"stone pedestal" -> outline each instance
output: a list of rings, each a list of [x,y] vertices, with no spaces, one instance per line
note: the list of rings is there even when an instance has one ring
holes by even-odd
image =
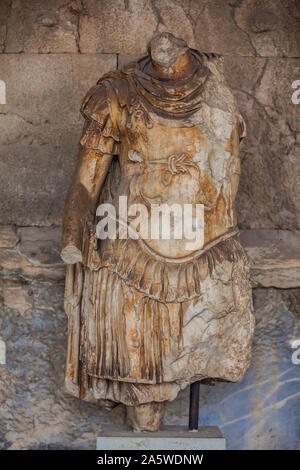
[[[97,439],[97,450],[225,450],[226,446],[226,441],[220,430],[217,426],[202,426],[196,431],[189,431],[185,426],[165,426],[157,432],[134,432],[128,426],[104,425],[99,437]]]

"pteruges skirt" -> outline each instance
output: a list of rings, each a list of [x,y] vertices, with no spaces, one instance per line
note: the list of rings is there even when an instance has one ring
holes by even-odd
[[[114,250],[103,256],[101,262],[88,256],[85,265],[68,266],[66,286],[66,309],[69,319],[69,333],[66,375],[66,389],[85,400],[104,404],[117,403],[136,405],[154,401],[174,400],[179,391],[194,381],[206,378],[216,378],[235,382],[240,380],[250,365],[254,323],[252,297],[249,280],[249,262],[236,234],[216,244],[199,256],[179,267],[162,263],[141,251],[136,242],[131,240],[120,240]]]

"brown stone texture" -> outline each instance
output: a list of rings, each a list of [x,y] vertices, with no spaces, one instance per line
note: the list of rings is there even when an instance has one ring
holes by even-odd
[[[251,276],[252,286],[286,288],[300,287],[300,235],[298,231],[294,232],[286,230],[241,230],[241,241],[247,252],[250,259],[251,267]]]
[[[0,149],[1,157],[0,166],[1,222],[22,225],[38,224],[43,225],[59,224],[62,216],[65,195],[75,166],[82,127],[82,121],[79,111],[80,105],[86,92],[97,80],[101,74],[116,67],[116,57],[112,55],[85,55],[53,54],[49,55],[29,54],[5,54],[0,56],[1,78],[5,81],[7,89],[6,105],[0,105],[0,132],[1,138]]]
[[[3,0],[3,13],[0,25],[2,49],[6,52],[30,52],[53,53],[64,52],[143,53],[154,32],[168,31],[187,40],[190,46],[203,50],[212,51],[226,55],[273,57],[298,57],[300,39],[299,30],[299,20],[300,16],[299,3],[295,0],[245,0],[241,1],[217,0],[61,0]]]
[[[0,267],[1,277],[12,279],[20,284],[25,280],[34,280],[38,279],[46,282],[63,280],[65,275],[65,267],[60,257],[60,246],[61,230],[57,227],[21,227],[17,228],[10,226],[0,226]]]
[[[151,3],[146,0],[135,0],[131,2],[120,0],[113,1],[107,0],[98,1],[92,0],[84,3],[85,9],[80,21],[80,48],[83,53],[99,52],[132,53],[145,51],[148,43],[156,29],[157,21]]]
[[[5,200],[1,197],[0,224],[61,224],[64,196],[76,162],[77,146],[83,121],[79,118],[79,106],[86,91],[102,74],[144,54],[148,43],[155,32],[167,30],[187,40],[190,46],[203,51],[212,51],[225,55],[225,72],[228,83],[236,97],[241,111],[246,120],[248,130],[242,151],[242,173],[237,199],[238,222],[241,228],[274,229],[299,229],[299,171],[298,158],[300,142],[299,132],[300,106],[292,103],[292,82],[300,77],[299,46],[300,16],[299,3],[293,0],[260,1],[248,0],[239,1],[133,0],[31,1],[3,0],[1,4],[0,23],[0,51],[8,53],[0,55],[0,79],[5,81],[7,88],[7,105],[0,104],[1,191],[5,191]]]
[[[79,36],[78,27],[82,6],[79,0],[70,1],[54,0],[18,0],[4,1],[6,8],[3,17],[7,21],[2,20],[6,30],[3,50],[7,53],[48,53],[77,52],[79,49]]]
[[[241,30],[245,32],[255,51],[255,55],[263,57],[299,57],[300,33],[299,27],[300,13],[299,1],[295,0],[247,0],[235,2],[233,16],[235,23]]]
[[[14,248],[17,244],[19,240],[15,227],[2,225],[1,227],[0,225],[0,248]]]
[[[294,229],[300,227],[300,168],[299,164],[300,142],[299,138],[300,126],[300,106],[292,103],[292,82],[300,77],[300,59],[289,59],[225,57],[225,75],[238,102],[240,111],[245,119],[247,127],[247,136],[242,147],[241,158],[241,177],[237,199],[238,224],[242,228],[271,228]]]
[[[0,53],[4,52],[5,46],[6,46],[7,30],[7,19],[9,15],[10,11],[10,4],[11,4],[10,0],[3,0],[1,3],[0,24]]]

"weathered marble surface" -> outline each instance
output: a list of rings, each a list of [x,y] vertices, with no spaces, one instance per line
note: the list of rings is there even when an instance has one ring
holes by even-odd
[[[134,430],[157,431],[164,415],[163,402],[175,399],[179,390],[200,379],[210,377],[237,382],[242,379],[250,364],[254,329],[254,320],[249,262],[244,250],[237,239],[235,202],[240,172],[240,144],[246,133],[246,126],[222,73],[217,67],[218,57],[191,49],[183,39],[164,31],[152,38],[146,57],[118,73],[114,71],[105,74],[87,94],[81,108],[85,121],[76,170],[68,192],[64,210],[61,257],[68,266],[66,273],[65,309],[69,322],[66,376],[66,390],[83,400],[91,402],[107,400],[126,404],[128,419]],[[126,232],[138,223],[138,235],[131,239],[127,235],[101,236],[98,231],[99,202],[102,208],[113,204],[124,233],[124,219],[119,202],[125,197],[129,205],[144,213],[148,223],[160,225],[153,213],[153,205],[160,210],[175,204],[181,208],[188,203],[193,210],[192,221],[198,227],[199,219],[194,213],[196,204],[203,204],[203,242],[190,245],[186,232],[176,237],[141,233],[146,222],[126,216]],[[117,154],[119,167],[117,172],[113,157]],[[97,251],[97,238],[102,240]]]
[[[17,281],[20,294],[26,299],[31,299],[25,308],[17,309],[3,303],[3,290],[9,289],[9,284],[2,285],[1,296],[0,333],[7,346],[7,364],[0,366],[0,418],[2,423],[0,435],[1,449],[64,449],[71,448],[94,449],[101,423],[125,423],[124,406],[119,406],[109,413],[95,405],[84,403],[64,392],[63,387],[66,346],[66,318],[63,312],[63,282]],[[259,448],[294,449],[299,443],[299,419],[296,414],[299,404],[299,365],[292,365],[290,341],[299,336],[297,313],[300,307],[300,295],[299,290],[254,289],[256,319],[257,323],[252,365],[243,381],[237,384],[219,383],[214,386],[201,385],[200,422],[204,425],[219,425],[230,449],[248,449]],[[167,405],[165,424],[186,424],[188,417],[188,390],[184,390],[175,401]]]

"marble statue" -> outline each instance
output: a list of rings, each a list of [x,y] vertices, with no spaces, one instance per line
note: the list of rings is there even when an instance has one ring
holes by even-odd
[[[63,228],[62,257],[67,265],[65,296],[65,309],[68,316],[69,328],[65,386],[70,393],[84,400],[108,407],[121,403],[126,404],[128,420],[135,430],[158,430],[163,418],[165,402],[174,400],[180,391],[195,381],[212,378],[235,382],[242,379],[250,363],[254,323],[248,259],[240,243],[234,203],[240,176],[240,143],[245,135],[245,123],[224,80],[220,57],[190,49],[185,42],[168,33],[161,33],[152,39],[146,56],[122,69],[105,74],[84,98],[81,111],[85,119],[76,172],[66,200]],[[118,216],[120,196],[126,196],[128,205],[141,204],[148,210],[161,204],[201,204],[204,209],[204,238],[201,247],[188,249],[184,239],[159,239],[117,236],[100,239],[97,234],[98,208],[101,204],[112,204]],[[130,218],[123,223],[130,224]]]

